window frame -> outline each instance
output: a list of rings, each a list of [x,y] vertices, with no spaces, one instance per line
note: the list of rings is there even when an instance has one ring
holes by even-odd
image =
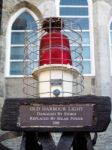
[[[89,74],[82,74],[85,76],[95,76],[95,66],[94,51],[94,39],[93,32],[94,34],[93,27],[93,7],[92,2],[91,0],[87,0],[88,5],[74,5],[76,6],[71,5],[67,5],[66,7],[70,7],[71,6],[75,8],[78,7],[82,8],[81,7],[89,8],[88,9],[88,16],[71,16],[69,17],[76,18],[83,18],[88,17],[89,23],[89,30],[82,30],[82,32],[89,32],[90,36],[90,43],[89,45],[83,44],[83,46],[90,46],[90,57],[89,61],[90,59],[91,69],[91,73]],[[59,15],[60,13],[60,1],[62,0],[55,0],[56,8],[56,14],[59,18],[61,16]]]
[[[25,8],[22,8],[15,13],[10,19],[8,25],[6,35],[6,54],[5,69],[5,77],[22,77],[25,75],[11,75],[10,72],[10,62],[13,60],[10,59],[11,51],[11,47],[13,44],[11,46],[11,33],[14,31],[19,32],[16,30],[12,30],[12,26],[15,21],[22,13],[27,12],[32,16],[34,20],[38,20],[38,18],[30,9],[23,7]],[[20,61],[19,62],[22,60],[18,59],[18,60],[16,58],[16,61]],[[23,30],[18,30],[21,31],[25,31]]]

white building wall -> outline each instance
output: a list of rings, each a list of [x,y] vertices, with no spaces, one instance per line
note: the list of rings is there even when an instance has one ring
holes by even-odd
[[[94,49],[95,53],[95,73],[96,71],[95,78],[95,94],[105,96],[111,96],[111,80],[110,63],[110,59],[109,42],[109,33],[108,26],[110,18],[110,13],[112,6],[107,3],[103,1],[96,1],[94,4],[94,37],[95,45]]]

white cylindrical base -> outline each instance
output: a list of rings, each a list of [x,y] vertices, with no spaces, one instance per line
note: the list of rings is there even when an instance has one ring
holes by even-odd
[[[32,74],[33,76],[33,78],[38,79],[39,83],[39,96],[42,97],[54,97],[58,96],[59,97],[72,96],[73,94],[73,82],[74,78],[76,78],[79,74],[78,70],[74,69],[72,66],[68,65],[63,65],[65,66],[59,65],[44,65],[46,66],[39,67],[39,68],[34,70]]]

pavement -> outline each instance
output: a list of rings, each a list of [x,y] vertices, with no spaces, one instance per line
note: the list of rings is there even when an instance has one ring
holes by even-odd
[[[105,132],[99,133],[98,132],[98,137],[97,142],[94,148],[94,150],[112,150],[112,122],[111,122],[108,128]],[[7,140],[1,143],[4,144],[6,146],[7,146],[13,150],[20,150],[20,148],[22,137],[18,137],[20,138],[16,138],[9,140]],[[54,133],[52,134],[53,138],[54,140],[55,138],[56,144],[57,144],[59,140],[60,135],[58,134],[60,133]],[[0,131],[0,134],[3,134],[4,132],[5,131]]]
[[[112,120],[109,126],[105,132],[99,133],[98,132],[98,137],[97,142],[95,146],[95,150],[112,150]]]

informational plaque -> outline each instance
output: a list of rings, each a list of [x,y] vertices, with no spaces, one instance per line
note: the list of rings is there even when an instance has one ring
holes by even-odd
[[[27,127],[31,127],[36,128],[34,127],[41,128],[62,128],[79,127],[92,126],[93,120],[93,118],[94,104],[72,104],[68,105],[60,104],[51,104],[53,105],[47,104],[36,104],[34,105],[22,105],[20,106],[19,119],[19,126],[23,128]]]

